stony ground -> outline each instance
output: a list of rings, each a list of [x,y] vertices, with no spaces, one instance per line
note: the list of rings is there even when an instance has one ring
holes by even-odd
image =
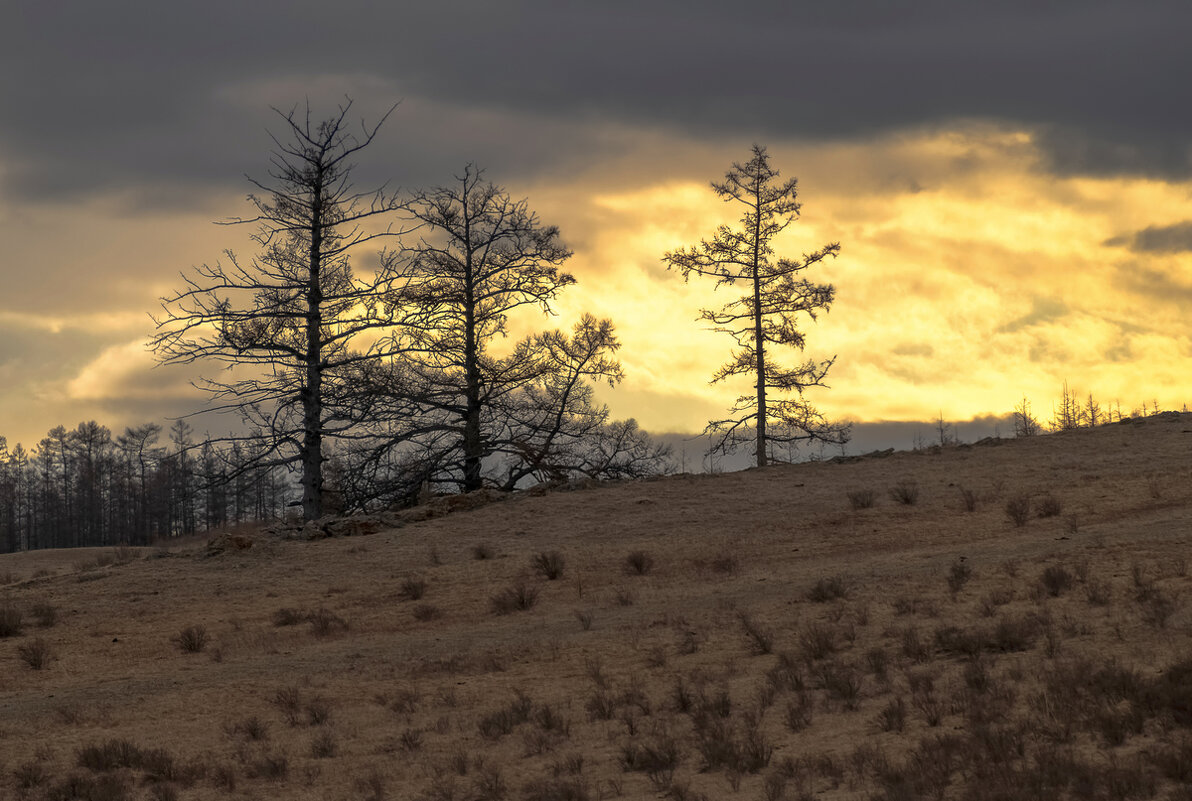
[[[302,541],[247,530],[213,556],[203,540],[154,549],[51,551],[0,556],[0,798],[61,799],[582,799],[963,799],[1192,798],[1192,582],[1186,569],[1192,530],[1192,415],[1166,414],[1092,430],[834,463],[815,463],[520,496],[366,535]]]

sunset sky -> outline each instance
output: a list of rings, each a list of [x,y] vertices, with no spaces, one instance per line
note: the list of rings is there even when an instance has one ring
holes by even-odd
[[[31,447],[53,426],[94,418],[113,429],[193,411],[202,402],[185,369],[155,369],[145,344],[158,297],[179,286],[178,271],[220,258],[227,247],[251,257],[250,231],[211,224],[247,212],[245,175],[264,177],[278,108],[306,104],[322,117],[351,95],[355,115],[374,122],[394,101],[401,103],[359,163],[359,186],[419,187],[445,183],[470,160],[562,231],[579,284],[564,295],[556,318],[521,321],[523,327],[569,326],[583,310],[615,318],[627,380],[605,396],[617,417],[634,416],[651,432],[694,432],[725,409],[740,388],[707,384],[730,344],[695,322],[700,306],[720,303],[709,285],[666,271],[661,254],[707,237],[735,215],[708,188],[756,142],[765,145],[783,176],[798,176],[803,213],[776,247],[791,257],[839,240],[842,255],[808,277],[836,284],[837,301],[829,314],[807,327],[809,356],[838,356],[829,384],[810,396],[829,416],[864,421],[960,420],[1007,413],[1025,393],[1045,417],[1063,382],[1129,410],[1145,401],[1176,409],[1192,399],[1192,189],[1192,5],[1185,2],[884,2],[483,2],[39,2],[6,2],[0,46],[0,434]]]

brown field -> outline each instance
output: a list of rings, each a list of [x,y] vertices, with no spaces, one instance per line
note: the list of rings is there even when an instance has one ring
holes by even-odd
[[[50,551],[0,556],[0,799],[418,799],[468,801],[579,799],[1192,799],[1192,584],[1187,567],[1192,529],[1192,415],[1167,413],[1094,430],[836,463],[827,462],[533,494],[364,536],[298,541],[255,532],[252,548],[209,556],[204,541],[158,549]],[[1031,504],[1022,526],[1012,523],[1007,506],[1025,494]],[[553,551],[562,558],[562,576],[547,580]]]

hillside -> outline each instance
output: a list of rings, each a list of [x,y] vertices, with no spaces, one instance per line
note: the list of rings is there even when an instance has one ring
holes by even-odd
[[[1192,798],[1192,619],[1187,561],[1192,530],[1192,414],[1168,414],[1092,430],[837,463],[821,462],[518,497],[364,536],[305,541],[247,532],[252,547],[209,555],[204,541],[161,549],[50,551],[0,556],[0,798],[579,799],[671,797],[675,799]],[[1030,517],[1018,527],[1007,516],[1008,501],[1029,494]],[[562,556],[562,576],[545,579],[553,551]],[[899,503],[890,491],[900,486],[918,502]]]

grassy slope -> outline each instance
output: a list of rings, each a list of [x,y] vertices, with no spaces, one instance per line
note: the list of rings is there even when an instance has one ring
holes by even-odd
[[[22,612],[23,633],[0,639],[0,797],[67,798],[70,791],[134,798],[531,798],[802,798],[1181,798],[1172,779],[1192,757],[1192,679],[1163,672],[1191,655],[1186,561],[1192,530],[1192,415],[1163,415],[1139,424],[843,464],[817,463],[519,498],[365,537],[294,543],[259,537],[252,549],[206,558],[200,544],[97,567],[95,550],[0,555],[0,606]],[[1057,498],[1063,511],[1016,528],[1005,516],[1006,500],[1021,492]],[[532,609],[494,615],[491,598],[520,584],[538,596]],[[557,550],[567,563],[562,578],[547,582],[530,565],[534,555]],[[203,625],[211,640],[200,653],[184,653],[175,640],[191,625]],[[887,491],[903,480],[916,482],[918,503],[898,505]],[[624,558],[639,549],[654,559],[647,575],[627,574]],[[25,663],[39,639],[54,657],[41,671]],[[873,489],[875,506],[854,511],[848,491]],[[830,595],[837,577],[848,594],[821,602],[809,598],[817,584]],[[1068,572],[1072,585],[1052,596],[1040,579],[1048,567],[1054,588]],[[426,582],[421,600],[403,597],[407,579]],[[56,609],[54,626],[37,626],[36,606]],[[963,511],[960,486],[977,493],[976,511]],[[84,750],[117,739],[142,749]]]

